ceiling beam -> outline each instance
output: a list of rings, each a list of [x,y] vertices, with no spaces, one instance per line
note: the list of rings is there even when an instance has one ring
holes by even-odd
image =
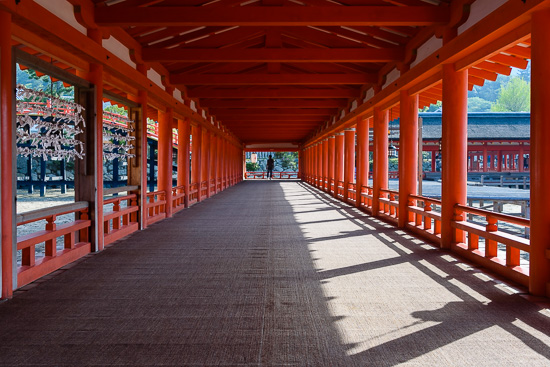
[[[337,109],[325,108],[308,109],[292,108],[279,108],[275,109],[255,108],[238,109],[224,108],[213,108],[209,110],[210,114],[217,115],[228,115],[245,116],[258,115],[262,116],[269,115],[284,116],[282,115],[295,116],[323,116],[335,114],[337,113]]]
[[[181,84],[186,85],[302,85],[355,84],[359,85],[376,83],[378,79],[377,74],[308,74],[303,73],[299,74],[187,74],[171,75],[170,82],[175,85]]]
[[[347,100],[341,99],[278,99],[274,100],[266,99],[250,99],[242,100],[220,99],[201,99],[200,106],[206,108],[343,108],[348,104]]]
[[[266,89],[253,89],[249,88],[235,89],[202,89],[197,88],[197,90],[192,89],[188,90],[188,97],[193,98],[252,98],[256,99],[261,98],[311,98],[355,98],[359,97],[360,92],[350,89],[316,89],[293,87],[288,88]]]
[[[134,26],[240,26],[423,26],[435,24],[446,24],[450,19],[450,11],[448,7],[426,6],[406,6],[400,7],[390,6],[294,7],[226,7],[213,9],[209,7],[128,7],[114,11],[108,6],[95,8],[95,22],[101,26],[117,26],[121,27]]]
[[[261,49],[257,48],[236,50],[232,49],[207,49],[175,48],[171,49],[155,48],[143,48],[142,53],[143,60],[149,62],[260,62],[309,62],[328,62],[332,63],[337,62],[350,62],[355,63],[360,62],[364,63],[369,62],[388,62],[401,60],[404,56],[404,51],[399,48],[387,48],[383,49],[367,48],[319,49],[321,48],[301,49]]]

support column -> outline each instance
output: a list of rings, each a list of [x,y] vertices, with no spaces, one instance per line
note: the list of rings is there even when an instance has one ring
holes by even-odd
[[[357,122],[357,161],[356,184],[356,207],[361,207],[361,196],[362,186],[368,185],[369,161],[369,120],[359,118]]]
[[[201,169],[202,171],[201,182],[206,182],[206,196],[208,199],[211,195],[210,182],[211,177],[210,166],[210,147],[209,149],[210,141],[210,133],[207,129],[203,129],[202,142],[202,146],[201,159],[202,165]]]
[[[315,153],[316,155],[316,175],[317,179],[316,184],[317,188],[322,188],[322,142],[316,144],[316,151]]]
[[[210,162],[211,180],[213,184],[213,188],[211,188],[211,195],[215,195],[217,192],[217,156],[217,136],[213,134],[211,135],[210,144]]]
[[[487,146],[486,144],[488,143],[484,143],[483,148],[483,172],[487,172],[488,170],[488,162]]]
[[[339,182],[344,180],[344,133],[336,133],[335,144],[336,151],[335,158],[335,187],[333,195],[336,198],[338,198],[338,190]]]
[[[412,200],[409,200],[409,195],[416,195],[418,184],[417,180],[418,174],[418,94],[411,97],[407,91],[401,91],[400,100],[400,134],[399,145],[400,149],[399,154],[399,207],[398,226],[404,228],[406,223],[414,221],[413,213],[409,213],[408,208],[409,204],[412,204]]]
[[[184,119],[178,119],[178,153],[177,157],[178,161],[177,176],[177,185],[184,187],[185,196],[184,199],[184,204],[186,208],[189,207],[189,185],[190,147],[190,123],[188,118]]]
[[[321,188],[325,191],[327,191],[328,183],[327,184],[328,178],[328,139],[324,139],[322,142],[322,186]]]
[[[331,193],[331,181],[335,179],[335,164],[336,160],[335,139],[336,141],[335,136],[330,136],[328,139],[328,192]]]
[[[172,172],[173,168],[172,149],[172,109],[167,107],[166,112],[159,110],[158,113],[158,159],[157,190],[165,192],[166,210],[166,217],[171,217],[172,213]]]
[[[201,155],[202,133],[202,126],[192,126],[192,149],[191,166],[192,164],[191,175],[192,176],[191,183],[196,184],[197,190],[197,201],[201,201],[201,193],[200,195],[201,187],[201,179],[202,175],[201,170]]]
[[[445,64],[443,68],[443,101],[442,124],[442,196],[441,229],[441,247],[449,249],[453,243],[464,242],[464,231],[458,231],[450,226],[454,216],[454,204],[466,204],[467,166],[467,98],[468,85],[467,81],[468,75],[467,71],[456,72],[453,64]]]
[[[375,107],[374,110],[373,122],[374,144],[373,151],[374,155],[373,160],[373,190],[372,213],[375,217],[379,215],[380,202],[379,200],[381,192],[380,189],[386,189],[388,186],[388,132],[389,118],[387,110],[382,111],[379,107]]]
[[[524,172],[524,163],[523,159],[524,153],[524,147],[523,143],[520,143],[518,157],[518,168],[519,172]]]
[[[344,146],[345,144],[344,153],[344,189],[343,198],[344,202],[347,202],[349,198],[349,184],[354,182],[355,166],[355,129],[346,129],[344,135]]]
[[[0,129],[1,165],[0,169],[2,177],[1,184],[1,276],[2,283],[1,298],[11,298],[17,285],[16,271],[17,267],[15,260],[16,246],[15,228],[16,224],[15,220],[14,185],[15,174],[13,165],[14,159],[14,105],[15,101],[14,84],[14,66],[11,39],[11,14],[0,10],[0,110],[1,124]]]
[[[548,82],[550,78],[550,69],[547,64],[550,57],[550,50],[547,46],[550,42],[550,8],[533,14],[532,21],[532,67],[531,90],[531,126],[530,157],[531,183],[530,187],[531,203],[531,213],[530,242],[531,246],[530,259],[530,279],[529,290],[533,295],[550,297],[550,230],[550,192],[547,187],[550,180],[550,145],[547,140],[550,135],[550,105],[548,101]]]

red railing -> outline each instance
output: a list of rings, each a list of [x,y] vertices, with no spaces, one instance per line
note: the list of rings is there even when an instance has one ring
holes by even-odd
[[[399,199],[399,195],[397,191],[386,189],[380,189],[379,206],[379,214],[380,214],[391,221],[397,223],[398,215]]]
[[[35,232],[17,237],[17,250],[21,252],[21,264],[18,268],[17,281],[17,287],[21,287],[74,261],[91,252],[91,244],[89,240],[89,230],[92,222],[88,218],[88,202],[77,202],[75,203],[25,213],[17,216],[17,227],[42,220],[46,221],[45,230]],[[58,216],[73,213],[79,218],[70,222],[59,225],[55,222]],[[43,257],[36,259],[37,245],[44,243]],[[57,251],[57,241],[58,237],[63,237],[63,247],[62,251]]]
[[[191,205],[197,202],[198,200],[198,183],[191,183],[189,187],[189,205]]]
[[[114,197],[103,201],[104,207],[112,204],[112,209],[104,212],[103,221],[104,219],[104,245],[107,245],[138,230],[139,226],[137,217],[139,209],[137,202],[137,194],[129,194],[129,195],[118,197]],[[127,206],[121,208],[121,203],[125,201]]]
[[[200,184],[200,200],[202,200],[207,197],[208,189],[208,182],[206,181],[202,181]]]
[[[356,184],[357,183],[348,183],[348,189],[347,187],[348,193],[348,201],[356,202],[357,195]]]
[[[165,191],[154,191],[146,194],[147,198],[146,208],[147,216],[147,224],[151,224],[163,219],[166,217],[166,195]]]
[[[408,211],[413,214],[413,222],[408,223],[407,227],[411,229],[416,233],[433,242],[440,244],[441,238],[441,216],[440,212],[441,204],[441,200],[434,199],[422,196],[410,195],[408,205]]]
[[[360,196],[361,204],[360,206],[372,214],[373,189],[373,187],[369,186],[362,186]]]
[[[210,181],[210,189],[211,195],[214,195],[216,192],[216,183],[215,178],[212,178]]]
[[[341,199],[343,199],[344,195],[344,183],[343,181],[339,181],[338,180],[336,189],[337,191],[337,197]]]
[[[181,210],[185,207],[185,198],[186,194],[185,192],[185,188],[182,184],[182,186],[177,186],[172,188],[172,203],[173,213],[175,213]]]
[[[330,182],[329,191],[332,194],[334,194],[335,190],[335,180],[331,178]]]
[[[467,243],[454,243],[454,250],[473,261],[482,265],[527,287],[529,271],[520,266],[520,250],[530,254],[530,240],[498,229],[498,221],[521,227],[523,230],[530,227],[530,220],[523,218],[457,204],[454,207],[455,215],[451,224],[457,231],[464,231],[468,233]],[[484,218],[486,225],[484,226],[465,220],[467,213]],[[480,250],[479,241],[480,237],[484,238],[485,242],[483,251]],[[504,250],[499,251],[498,244],[502,244]],[[457,238],[463,238],[459,232]]]
[[[299,172],[273,172],[273,178],[276,179],[297,179],[299,176]],[[258,171],[252,172],[247,172],[249,171],[245,172],[245,178],[248,179],[266,179],[267,177],[267,172]]]

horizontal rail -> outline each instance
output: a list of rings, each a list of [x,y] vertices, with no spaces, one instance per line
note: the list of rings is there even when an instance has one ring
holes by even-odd
[[[455,204],[454,208],[459,211],[479,216],[496,218],[496,220],[529,228],[530,226],[530,220],[525,218],[518,217],[486,210],[458,204]]]
[[[137,194],[131,194],[125,196],[112,198],[104,201],[104,205],[113,205],[112,210],[104,212],[104,244],[107,245],[138,230],[138,215],[139,207],[137,203]],[[122,208],[120,204],[124,201],[126,201],[126,207]]]
[[[80,210],[87,209],[89,205],[87,201],[73,202],[75,203],[64,204],[48,208],[39,209],[22,213],[16,216],[17,225],[21,225],[36,221],[45,219],[48,217],[55,215],[60,215],[69,214]]]
[[[105,188],[103,191],[104,196],[105,196],[116,194],[122,192],[127,192],[134,191],[139,189],[139,186],[135,185],[131,186],[126,186],[111,188]]]

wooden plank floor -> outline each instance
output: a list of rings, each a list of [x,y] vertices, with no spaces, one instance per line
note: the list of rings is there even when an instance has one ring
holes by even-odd
[[[173,366],[498,366],[550,366],[550,311],[525,299],[521,292],[444,252],[368,216],[300,182],[275,180],[242,183],[123,240],[65,270],[31,286],[0,306],[0,366],[82,366],[86,365]]]

